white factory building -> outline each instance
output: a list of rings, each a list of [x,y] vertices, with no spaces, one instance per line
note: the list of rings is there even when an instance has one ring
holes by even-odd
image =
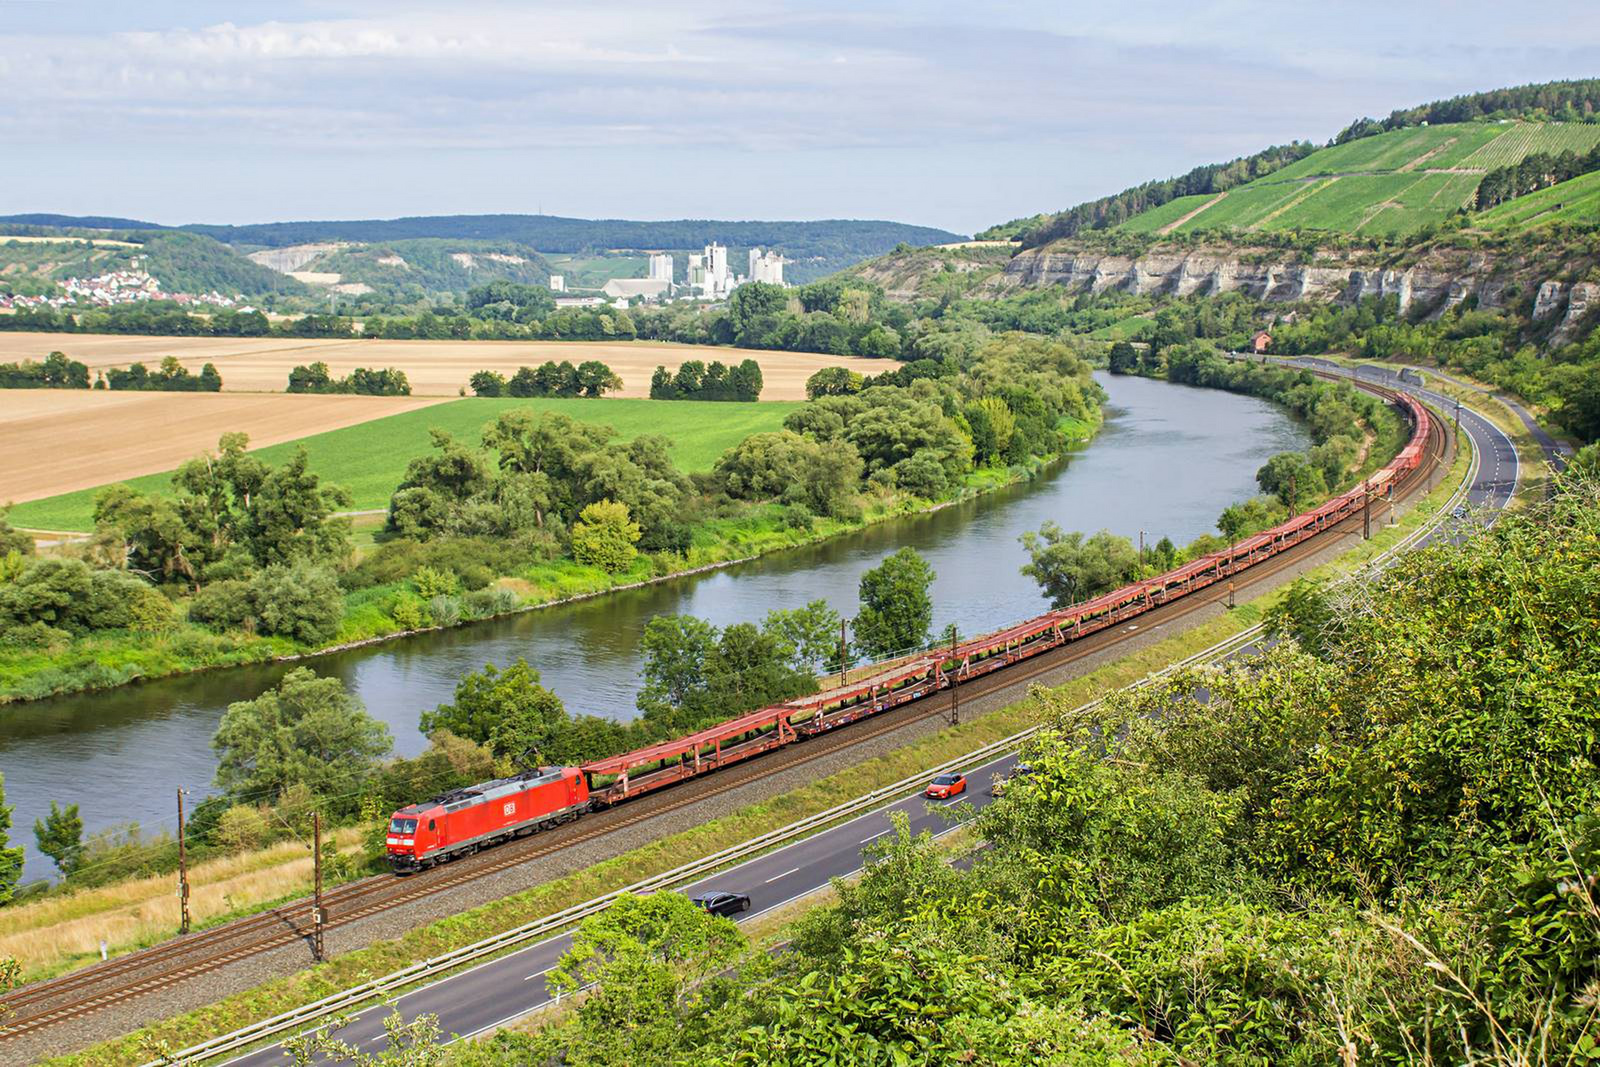
[[[598,291],[610,302],[622,307],[637,301],[657,302],[684,297],[712,301],[725,299],[740,285],[750,281],[757,281],[784,286],[783,268],[787,260],[777,251],[751,248],[747,256],[748,273],[736,275],[730,270],[728,247],[712,241],[700,252],[687,254],[684,275],[682,283],[675,281],[675,258],[671,253],[659,252],[648,253],[647,277],[611,279]],[[566,288],[562,275],[552,275],[549,283],[552,290],[562,293]]]
[[[756,282],[764,282],[784,286],[783,273],[783,266],[786,261],[779,253],[770,250],[765,252],[758,247],[750,249],[748,255],[748,280]]]
[[[687,285],[698,296],[709,299],[720,299],[728,295],[737,283],[729,273],[726,247],[714,242],[705,246],[703,253],[690,253],[687,263]]]

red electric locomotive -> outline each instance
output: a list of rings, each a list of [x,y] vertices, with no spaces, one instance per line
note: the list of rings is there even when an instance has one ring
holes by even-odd
[[[396,873],[416,871],[466,855],[485,847],[574,819],[589,809],[589,793],[586,778],[577,768],[552,766],[468,787],[396,811],[391,818],[387,838],[388,859]]]

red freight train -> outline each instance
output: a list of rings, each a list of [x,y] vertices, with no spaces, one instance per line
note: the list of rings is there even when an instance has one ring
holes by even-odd
[[[1279,525],[1160,575],[961,643],[885,665],[869,677],[714,724],[692,734],[572,768],[550,768],[465,789],[394,813],[388,838],[390,858],[397,872],[416,870],[496,842],[603,808],[888,710],[1111,627],[1237,574],[1341,523],[1391,494],[1402,477],[1424,465],[1431,429],[1428,414],[1417,400],[1403,393],[1390,397],[1412,422],[1411,440],[1390,463],[1350,490]]]
[[[587,811],[589,800],[587,780],[577,768],[543,768],[449,792],[432,800],[401,809],[392,815],[387,836],[387,851],[392,868],[398,873],[424,869],[506,840],[565,822]]]

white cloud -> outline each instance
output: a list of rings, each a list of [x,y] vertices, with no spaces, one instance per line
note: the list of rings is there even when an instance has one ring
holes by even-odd
[[[759,180],[779,157],[803,167],[802,154],[848,149],[873,162],[843,181],[833,169],[801,176],[766,214],[851,214],[850,192],[905,205],[1019,201],[995,214],[1033,211],[1296,136],[1325,137],[1356,116],[1475,88],[1594,72],[1600,29],[1576,0],[1552,3],[1537,21],[1490,17],[1487,2],[1398,4],[1368,0],[1310,7],[1260,1],[972,4],[946,0],[761,0],[721,5],[613,0],[605,4],[465,1],[449,5],[309,0],[268,22],[242,4],[173,5],[108,8],[96,31],[93,4],[33,5],[19,31],[0,34],[0,138],[49,173],[87,145],[158,162],[165,153],[263,153],[287,163],[351,151],[392,160],[416,153],[483,151],[636,156],[629,168],[643,173],[660,152],[702,150],[707,181]],[[995,188],[964,188],[980,164],[948,165],[960,154],[982,155],[985,171],[1013,176]],[[51,175],[58,183],[89,182],[64,162]],[[32,186],[0,171],[0,194]],[[816,188],[817,203],[797,208],[792,196]],[[194,24],[197,8],[217,21]]]

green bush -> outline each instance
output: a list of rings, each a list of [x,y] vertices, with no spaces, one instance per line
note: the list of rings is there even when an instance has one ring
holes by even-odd
[[[20,556],[30,556],[35,554],[35,544],[32,536],[11,526],[8,519],[9,508],[0,507],[0,558],[15,553]]]
[[[253,629],[254,609],[249,581],[239,579],[231,579],[211,583],[202,589],[189,603],[188,616],[190,620],[218,631],[234,629]]]
[[[388,609],[388,614],[402,630],[419,630],[426,624],[426,616],[423,604],[415,595],[408,592],[395,596]]]
[[[937,499],[945,494],[949,485],[947,474],[937,455],[928,450],[920,450],[912,456],[894,465],[895,478],[899,487],[917,496],[929,499]]]
[[[425,542],[402,537],[382,543],[355,567],[343,576],[344,585],[351,590],[406,581],[422,566],[453,574],[459,578],[461,586],[469,590],[484,588],[501,575],[514,573],[532,562],[553,559],[558,553],[558,547],[549,531],[533,531],[511,538],[463,537],[436,538]]]
[[[441,594],[433,596],[427,603],[427,611],[434,625],[446,627],[453,626],[462,620],[461,601],[455,597]]]
[[[202,589],[189,606],[189,618],[216,630],[240,629],[255,633],[283,636],[311,645],[326,643],[336,637],[344,609],[343,594],[331,570],[313,563],[266,567],[248,579],[217,582]]]
[[[631,521],[627,505],[605,499],[585,507],[572,531],[573,555],[579,562],[595,566],[612,573],[619,573],[628,569],[637,555],[637,544],[640,538],[640,527]]]
[[[459,591],[460,585],[459,579],[452,573],[424,565],[412,575],[412,583],[420,597],[426,600],[430,600],[436,597],[454,595]]]
[[[34,624],[76,635],[102,630],[129,628],[140,618],[148,620],[158,617],[159,610],[148,597],[164,600],[149,584],[130,572],[110,570],[94,570],[81,560],[54,557],[42,558],[28,557],[11,580],[0,584],[0,631],[20,629],[32,632]],[[27,643],[37,638],[24,638]]]
[[[266,567],[250,584],[256,614],[262,633],[291,637],[306,644],[320,644],[331,640],[337,635],[344,608],[343,595],[331,570],[312,564]]]
[[[488,617],[505,614],[515,610],[520,606],[521,600],[513,590],[502,587],[475,590],[465,597],[466,608],[476,617]]]

